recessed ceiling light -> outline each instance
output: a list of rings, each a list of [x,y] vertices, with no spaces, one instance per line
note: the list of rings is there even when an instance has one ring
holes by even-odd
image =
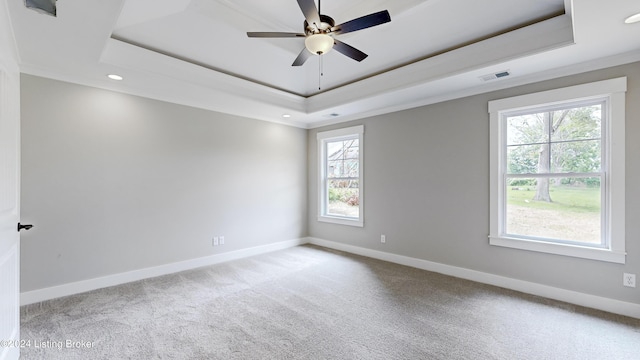
[[[289,114],[283,114],[282,117],[285,118],[289,118],[292,116]]]
[[[633,23],[640,22],[640,13],[639,13],[632,15],[625,19],[625,23],[629,24]]]
[[[123,77],[119,75],[114,74],[110,74],[106,76],[109,77],[107,78],[114,80],[119,81],[123,80]]]

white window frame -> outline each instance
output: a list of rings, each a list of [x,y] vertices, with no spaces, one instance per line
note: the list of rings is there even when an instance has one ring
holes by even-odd
[[[360,227],[364,226],[364,215],[363,211],[364,207],[364,190],[363,183],[364,163],[363,159],[364,149],[363,139],[364,129],[363,125],[317,133],[318,159],[318,175],[318,221]],[[358,218],[344,216],[330,215],[327,212],[328,199],[327,182],[327,162],[326,143],[331,142],[355,138],[359,139],[359,155],[358,159],[359,163],[359,183],[359,214]]]
[[[626,260],[625,243],[625,93],[628,84],[625,77],[596,82],[491,101],[488,105],[490,117],[490,232],[489,237],[491,245],[617,263],[624,264]],[[506,131],[503,119],[505,113],[549,106],[555,106],[564,103],[592,99],[605,99],[608,105],[602,140],[603,152],[604,191],[603,216],[601,223],[604,229],[606,247],[600,248],[510,236],[505,235],[504,213],[506,206],[504,179]]]

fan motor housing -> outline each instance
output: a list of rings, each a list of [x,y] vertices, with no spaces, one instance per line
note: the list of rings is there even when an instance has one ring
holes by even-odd
[[[335,25],[334,19],[329,16],[320,14],[320,19],[321,23],[316,26],[310,25],[305,19],[304,24],[305,33],[308,37],[308,35],[327,33],[331,32],[331,30]]]

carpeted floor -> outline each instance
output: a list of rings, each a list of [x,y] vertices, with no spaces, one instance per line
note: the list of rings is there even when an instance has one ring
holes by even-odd
[[[640,320],[614,315],[407,267],[312,246],[302,246],[251,258],[123,285],[22,307],[21,312],[22,339],[30,344],[22,349],[22,359],[401,359],[640,359]]]

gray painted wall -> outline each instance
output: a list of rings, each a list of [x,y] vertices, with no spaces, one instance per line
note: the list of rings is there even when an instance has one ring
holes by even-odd
[[[22,234],[21,291],[27,291],[235,250],[304,237],[307,233],[306,130],[243,118],[47,79],[24,75],[21,79],[22,143],[22,223],[34,223],[36,228]],[[215,248],[210,245],[213,235],[225,235],[226,244]]]
[[[640,274],[640,169],[640,63],[627,65],[460,99],[309,131],[308,139],[309,203],[309,236],[426,260],[634,303],[640,303],[640,288],[626,288],[622,286],[622,273],[627,272]],[[489,231],[489,128],[488,101],[518,95],[612,78],[628,76],[626,135],[626,237],[627,261],[624,265],[490,246],[487,238]],[[317,222],[317,153],[316,132],[322,131],[364,123],[364,185],[365,191],[364,228]],[[380,234],[386,234],[386,244],[380,244]]]
[[[325,239],[639,304],[640,289],[622,288],[622,272],[640,273],[640,187],[640,142],[640,63],[636,63],[398,112],[309,131],[25,75],[22,76],[22,222],[36,224],[36,228],[22,235],[22,291],[26,291],[306,236]],[[496,99],[622,76],[628,76],[626,137],[627,141],[626,265],[622,265],[490,246],[487,239],[489,224],[489,119],[486,102]],[[361,228],[317,222],[317,175],[316,132],[358,124],[365,124],[365,227]],[[228,243],[222,247],[211,247],[211,236],[224,234]],[[380,244],[380,233],[387,235],[387,244]]]

